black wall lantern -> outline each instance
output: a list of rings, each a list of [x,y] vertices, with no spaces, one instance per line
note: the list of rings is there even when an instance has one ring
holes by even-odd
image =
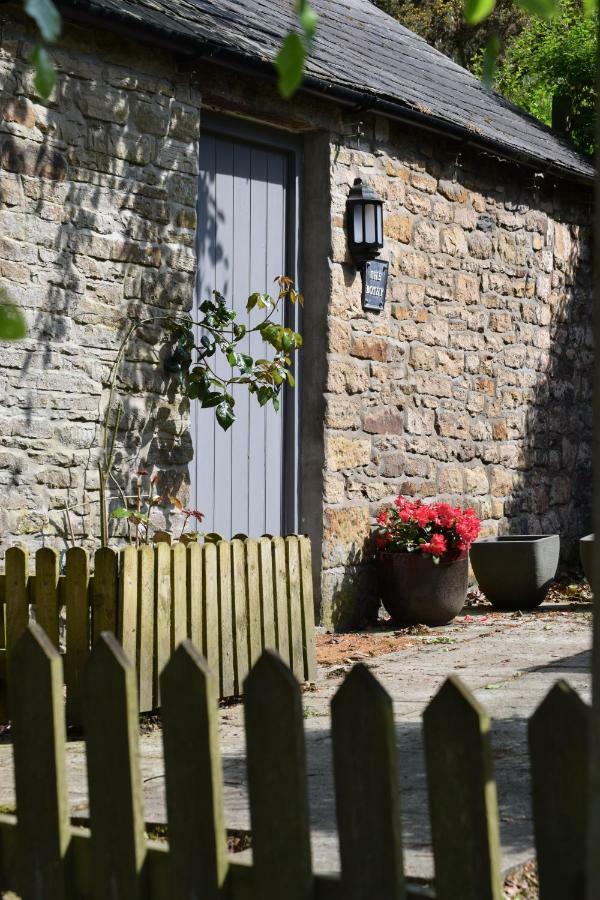
[[[364,309],[379,310],[384,308],[389,265],[386,261],[378,260],[377,256],[384,245],[383,230],[383,202],[371,187],[364,185],[361,179],[357,178],[349,194],[347,206],[347,222],[350,253],[361,270],[363,279],[363,291],[362,300]]]

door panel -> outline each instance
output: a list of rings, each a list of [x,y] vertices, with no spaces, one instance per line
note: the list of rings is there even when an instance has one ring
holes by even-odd
[[[295,275],[295,252],[290,205],[294,203],[293,159],[288,150],[225,134],[206,132],[201,139],[198,223],[198,266],[196,306],[218,289],[238,313],[238,320],[251,328],[265,317],[257,310],[248,315],[245,310],[246,299],[254,291],[275,291],[274,279],[281,274]],[[214,410],[193,409],[192,426],[195,454],[192,468],[192,495],[196,508],[205,513],[204,530],[218,532],[227,537],[239,532],[255,536],[265,533],[285,533],[289,515],[286,484],[290,459],[295,466],[295,447],[286,447],[286,432],[296,440],[293,428],[286,427],[286,419],[293,410],[289,398],[283,397],[279,414],[270,406],[261,408],[242,385],[234,388],[236,420],[227,433],[216,424]],[[239,348],[254,357],[272,358],[273,354],[257,333],[249,333]],[[226,360],[219,360],[217,374],[227,377],[230,370]],[[282,321],[283,310],[274,320]]]

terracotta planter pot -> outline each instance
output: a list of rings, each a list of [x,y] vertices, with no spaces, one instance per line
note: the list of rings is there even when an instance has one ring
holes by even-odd
[[[472,568],[480,588],[494,607],[504,610],[531,609],[539,605],[544,599],[556,572],[559,560],[560,540],[558,535],[510,535],[505,536],[485,538],[474,543],[471,548],[470,556]]]
[[[590,534],[581,538],[579,542],[580,559],[584,572],[586,578],[593,589],[592,579],[592,575],[594,548],[594,534]]]
[[[381,598],[385,608],[395,623],[404,625],[417,624],[436,626],[448,624],[462,609],[465,602],[468,583],[468,557],[466,553],[451,560],[442,560],[437,564],[428,556],[418,553],[396,553],[380,551],[377,556],[377,567]]]

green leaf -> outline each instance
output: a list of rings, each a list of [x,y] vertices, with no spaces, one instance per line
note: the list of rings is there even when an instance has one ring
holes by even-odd
[[[123,507],[118,507],[111,512],[111,516],[116,519],[127,519],[134,515],[134,511],[127,509]]]
[[[229,430],[235,419],[235,414],[231,406],[227,401],[224,401],[218,405],[216,409],[216,417],[219,424],[224,430]]]
[[[590,17],[596,14],[598,6],[597,0],[582,0],[583,4],[584,14],[589,17]]]
[[[296,383],[294,378],[291,372],[287,372],[287,379],[288,383],[291,388],[294,388]]]
[[[272,404],[276,412],[279,412],[280,408],[280,403],[279,399],[275,396],[274,398],[273,396]]]
[[[273,392],[272,388],[265,386],[258,388],[257,394],[257,398],[260,406],[265,406],[273,396]]]
[[[260,293],[255,292],[247,299],[246,309],[249,313],[256,306],[260,297]]]
[[[471,25],[477,25],[489,16],[493,11],[496,4],[496,0],[465,0],[464,14],[466,22]]]
[[[62,25],[62,20],[57,8],[51,0],[24,0],[24,11],[35,21],[44,40],[51,42],[55,41],[60,34]]]
[[[5,302],[0,302],[0,340],[20,340],[25,338],[28,332],[25,320],[20,310],[14,304]]]
[[[221,404],[224,400],[224,396],[222,393],[212,392],[207,392],[200,400],[202,408],[211,408]]]
[[[560,0],[518,0],[518,5],[527,12],[537,15],[543,18],[549,18],[558,12],[560,5]]]
[[[57,80],[54,65],[45,47],[38,44],[34,48],[30,56],[30,61],[34,68],[35,73],[34,78],[34,86],[39,95],[44,99],[48,99],[54,88]]]
[[[306,36],[309,41],[313,39],[316,31],[318,20],[318,16],[308,1],[309,0],[298,0],[297,7],[299,21]]]
[[[491,87],[493,83],[495,72],[496,72],[497,62],[501,47],[501,42],[498,34],[492,34],[488,39],[484,53],[482,64],[482,81],[486,87]]]
[[[291,32],[286,37],[275,60],[275,64],[279,77],[278,83],[279,91],[285,99],[290,99],[299,87],[303,78],[306,52],[302,39],[296,32]]]

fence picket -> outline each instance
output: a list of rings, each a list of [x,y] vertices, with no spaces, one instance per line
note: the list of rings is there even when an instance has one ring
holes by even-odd
[[[135,670],[124,654],[114,635],[105,632],[95,644],[85,669],[84,684],[84,720],[89,788],[92,878],[92,896],[98,900],[136,900],[141,896],[140,877],[146,851],[141,780],[139,769],[138,706]]]
[[[231,562],[231,580],[233,611],[234,679],[234,692],[237,696],[242,693],[242,686],[250,668],[249,661],[248,616],[246,574],[245,545],[241,540],[235,539],[230,542]]]
[[[220,540],[217,544],[218,574],[218,638],[220,673],[220,696],[232,696],[235,692],[235,668],[233,638],[233,608],[231,578],[231,552],[230,543]]]
[[[314,614],[313,582],[311,544],[309,538],[302,536],[299,539],[301,577],[301,595],[302,623],[304,666],[304,679],[309,682],[314,682],[316,677],[315,619]]]
[[[274,593],[274,605],[275,611],[277,651],[284,661],[291,665],[289,636],[287,585],[287,578],[285,552],[285,543],[283,538],[277,537],[272,539]]]
[[[590,709],[573,689],[564,681],[559,681],[551,690],[529,721],[529,741],[532,783],[532,800],[541,900],[579,900],[585,895],[587,832],[588,777]]]
[[[290,670],[274,652],[265,650],[245,681],[244,705],[247,749],[247,765],[252,834],[253,863],[256,900],[283,898],[287,900],[306,900],[312,896],[313,880],[312,875],[304,732],[300,687]]]
[[[457,677],[450,676],[425,710],[423,720],[433,848],[435,861],[437,900],[502,900],[497,802],[489,734],[490,723],[486,712]]]
[[[57,549],[46,547],[38,550],[35,557],[35,563],[36,573],[34,591],[36,621],[43,629],[55,647],[59,649],[59,601],[58,594],[59,572],[59,555]]]
[[[79,547],[74,547],[67,550],[65,576],[66,634],[66,652],[64,664],[66,691],[66,713],[69,724],[80,725],[82,721],[81,699],[83,670],[89,654],[90,642],[90,615],[88,587],[89,583],[89,561],[87,551]]]
[[[120,554],[119,573],[118,631],[117,636],[128,659],[135,665],[137,660],[138,595],[139,559],[139,550],[132,545],[123,549]]]
[[[260,576],[261,620],[261,636],[263,649],[276,649],[277,645],[276,638],[273,577],[273,557],[271,540],[263,537],[258,541]]]
[[[33,622],[14,645],[10,661],[10,689],[15,765],[15,789],[18,812],[17,841],[18,870],[17,881],[19,894],[23,899],[50,898],[61,900],[66,894],[65,862],[70,838],[70,829],[66,775],[66,759],[62,667],[59,653],[41,626]]]
[[[219,633],[220,629],[219,602],[220,595],[219,584],[219,563],[217,547],[216,543],[209,543],[202,546],[203,564],[203,634],[202,649],[211,671],[219,683],[219,693],[223,697],[220,669],[220,644]]]
[[[159,677],[170,656],[171,648],[171,548],[169,543],[161,542],[156,545],[155,552],[155,587],[154,594],[155,604],[154,667],[154,707],[160,706],[160,694]]]
[[[154,594],[155,586],[155,549],[150,546],[143,546],[138,552],[138,586],[137,609],[137,642],[136,651],[138,670],[139,707],[142,712],[153,710],[154,677],[154,630],[155,608]]]
[[[118,623],[118,555],[114,550],[105,547],[96,551],[94,559],[94,575],[92,591],[92,642],[95,642],[104,631],[109,631],[116,634]]]
[[[227,854],[222,795],[222,772],[219,745],[216,683],[205,661],[188,640],[178,647],[161,675],[162,713],[171,878],[171,896],[186,900],[195,900],[200,897],[210,900],[220,899],[227,871]]]
[[[171,592],[171,652],[183,641],[187,638],[187,552],[185,544],[179,543],[172,548],[171,571],[171,581],[172,585]]]
[[[195,541],[187,547],[187,591],[186,595],[187,611],[187,636],[201,653],[206,653],[203,641],[203,598],[202,594],[203,588],[203,555],[201,546]]]
[[[7,654],[9,658],[14,646],[26,629],[29,620],[28,571],[29,563],[27,550],[21,547],[11,547],[6,551],[5,560],[6,623],[6,642]]]
[[[297,536],[288,536],[285,540],[288,589],[288,611],[289,633],[291,668],[298,679],[303,681],[304,673],[304,660],[302,626],[301,592],[300,579],[300,561],[298,541]]]
[[[261,595],[259,549],[257,541],[249,539],[245,541],[246,565],[247,603],[248,627],[249,665],[253,666],[262,652],[261,615]]]
[[[356,665],[332,700],[332,730],[337,818],[342,870],[342,891],[347,900],[404,900],[406,893],[403,867],[399,785],[397,772],[394,722],[391,698],[364,665]]]

